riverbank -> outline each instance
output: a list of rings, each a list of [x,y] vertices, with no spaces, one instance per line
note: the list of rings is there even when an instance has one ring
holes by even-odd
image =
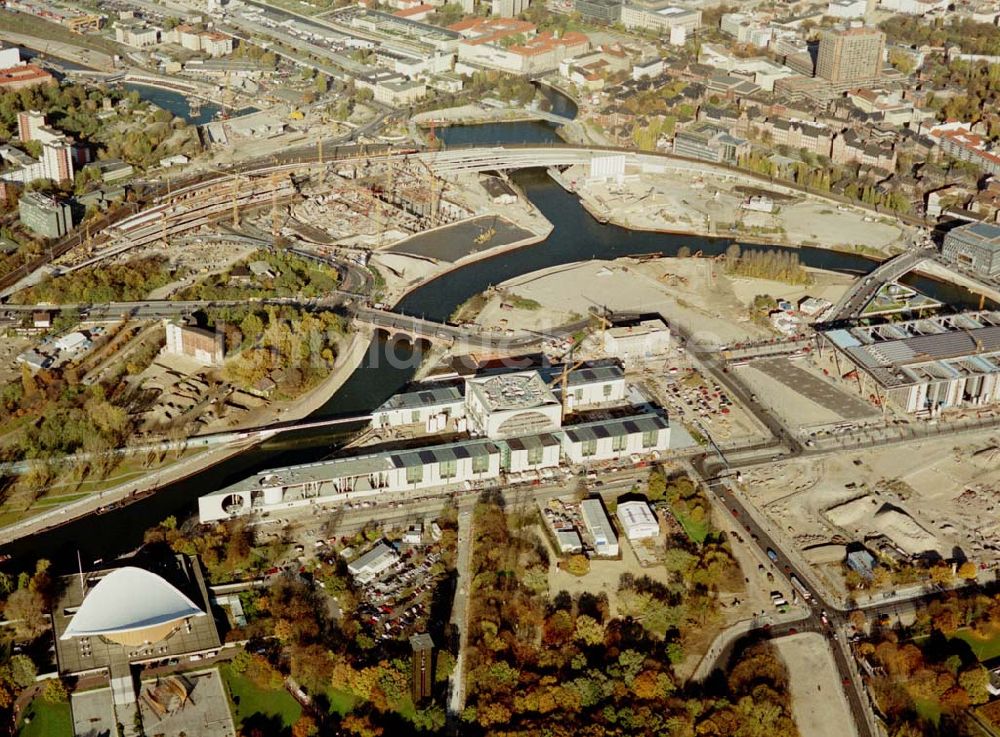
[[[51,529],[95,513],[104,508],[123,506],[146,497],[164,486],[193,477],[206,469],[247,451],[272,435],[262,433],[253,437],[217,449],[205,451],[155,470],[152,474],[93,494],[66,505],[0,528],[0,545],[5,545],[21,538]],[[326,405],[363,361],[372,337],[369,330],[353,332],[333,371],[318,385],[300,398],[271,406],[270,422],[292,422],[302,420]]]
[[[413,116],[412,121],[415,125],[425,129],[434,128],[445,128],[457,126],[536,121],[542,120],[544,116],[540,113],[525,109],[499,108],[478,104],[467,104],[450,108],[446,108],[430,111]]]
[[[809,246],[883,258],[901,252],[915,235],[911,230],[891,218],[816,195],[801,193],[776,183],[766,183],[728,171],[712,171],[709,167],[694,172],[688,163],[664,160],[646,161],[642,156],[627,160],[624,175],[617,180],[592,180],[587,166],[575,165],[562,172],[550,170],[549,175],[564,189],[579,198],[581,206],[599,222],[610,223],[635,231],[731,238],[742,242],[793,247]]]

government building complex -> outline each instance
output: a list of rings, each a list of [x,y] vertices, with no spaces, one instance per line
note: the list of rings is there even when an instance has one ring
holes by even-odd
[[[653,459],[671,447],[671,428],[664,414],[626,384],[623,369],[612,364],[561,372],[537,370],[488,373],[465,378],[461,384],[431,386],[396,395],[372,413],[373,428],[391,428],[420,425],[429,435],[426,447],[383,451],[262,472],[199,499],[199,512],[202,523],[235,516],[364,499],[391,493],[485,487],[504,481],[510,483],[555,477],[560,470],[619,460]],[[433,443],[434,433],[441,433],[447,426],[468,438],[454,442]]]

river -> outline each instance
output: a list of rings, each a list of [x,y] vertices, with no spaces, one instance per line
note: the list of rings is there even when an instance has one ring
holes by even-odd
[[[732,241],[726,239],[632,231],[596,222],[571,195],[558,186],[541,170],[523,170],[515,178],[528,197],[554,225],[553,233],[543,242],[473,263],[441,276],[409,293],[398,306],[399,311],[445,321],[460,302],[494,284],[540,269],[588,259],[611,259],[631,254],[660,253],[671,257],[682,246],[710,255],[723,253]],[[83,518],[5,546],[2,551],[15,557],[14,565],[32,565],[36,558],[45,557],[66,569],[74,567],[78,549],[84,561],[113,558],[140,545],[144,531],[170,515],[184,516],[194,511],[198,497],[263,469],[314,461],[329,456],[346,431],[289,431],[184,480],[162,487],[157,493],[131,505],[96,516]],[[370,412],[411,380],[421,357],[408,345],[387,345],[384,339],[377,339],[359,368],[315,414],[315,418],[356,415]],[[439,133],[445,144],[479,142],[488,145],[527,141],[546,142],[558,140],[554,127],[547,123],[516,123],[444,128]],[[861,256],[811,248],[796,249],[804,266],[861,274],[874,268],[874,262]],[[911,284],[945,302],[973,305],[973,297],[966,291],[921,278],[911,278]],[[563,114],[574,114],[571,102],[561,102]],[[396,360],[385,359],[390,351]]]

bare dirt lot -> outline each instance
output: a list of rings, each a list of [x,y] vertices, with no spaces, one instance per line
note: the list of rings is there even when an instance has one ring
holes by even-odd
[[[824,272],[815,274],[816,283],[807,287],[789,285],[769,280],[731,278],[722,273],[722,265],[712,259],[690,258],[664,258],[640,263],[632,259],[609,261],[591,261],[552,268],[513,279],[499,285],[504,291],[538,304],[529,309],[502,310],[500,296],[490,299],[476,321],[484,326],[539,329],[566,322],[586,313],[597,305],[618,312],[658,312],[670,321],[678,323],[694,331],[704,340],[722,345],[745,340],[774,337],[774,331],[751,322],[748,307],[757,294],[770,294],[776,298],[796,300],[807,295],[837,299],[851,281],[849,277]]]
[[[833,657],[826,639],[818,633],[809,632],[783,637],[776,641],[777,647],[789,670],[789,679],[792,698],[792,712],[802,737],[856,737],[857,732],[838,676]]]

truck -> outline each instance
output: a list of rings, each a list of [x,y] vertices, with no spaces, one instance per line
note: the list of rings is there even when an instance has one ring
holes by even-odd
[[[765,550],[768,557],[772,562],[777,563],[778,559],[777,553],[769,547]]]
[[[811,594],[797,577],[794,573],[790,575],[790,580],[794,588],[800,592],[805,602],[811,602],[812,598]]]

